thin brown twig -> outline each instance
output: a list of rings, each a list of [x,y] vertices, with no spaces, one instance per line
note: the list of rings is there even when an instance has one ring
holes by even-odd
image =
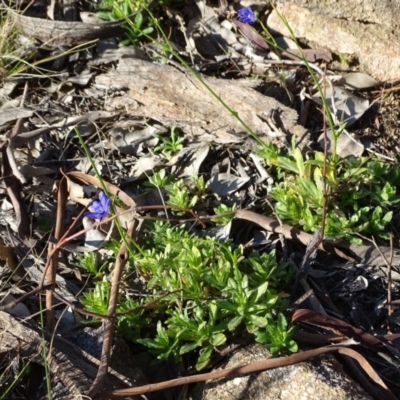
[[[116,390],[98,394],[95,398],[96,400],[123,397],[135,395],[139,395],[161,390],[183,385],[210,380],[230,377],[242,374],[246,374],[258,371],[276,368],[296,364],[317,356],[333,352],[343,353],[352,357],[362,364],[364,370],[374,382],[376,382],[384,391],[387,399],[393,400],[397,399],[389,390],[381,379],[376,373],[365,358],[355,351],[343,346],[334,345],[334,346],[325,347],[309,350],[285,357],[263,360],[246,365],[212,372],[208,373],[195,375],[162,382],[128,389]]]
[[[394,233],[390,232],[390,257],[389,261],[387,265],[388,283],[387,295],[388,307],[388,314],[389,318],[391,316],[393,312],[392,303],[392,294],[391,290],[392,282],[391,271],[393,260],[394,255],[393,234]]]
[[[99,368],[95,379],[89,391],[88,395],[91,399],[96,395],[101,388],[105,379],[110,361],[111,349],[114,332],[114,325],[116,317],[116,311],[118,300],[120,282],[124,267],[128,261],[129,253],[127,245],[123,242],[117,256],[114,270],[112,280],[107,314],[107,318],[104,322],[104,333],[102,351]],[[136,225],[136,221],[131,221],[128,228],[126,236],[128,240],[132,240],[134,229]]]

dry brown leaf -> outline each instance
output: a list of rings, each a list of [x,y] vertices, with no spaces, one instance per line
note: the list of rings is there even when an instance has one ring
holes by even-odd
[[[374,336],[339,319],[328,315],[321,314],[305,309],[300,309],[295,311],[292,317],[292,323],[301,322],[329,330],[340,336],[345,336],[350,339],[350,338],[367,347],[372,348],[376,351],[384,347],[382,342]]]
[[[304,49],[301,50],[297,49],[292,49],[287,51],[282,52],[282,57],[288,58],[292,60],[305,60],[309,62],[315,62],[321,60],[328,62],[332,62],[332,54],[329,52],[324,50]]]
[[[263,38],[248,24],[235,20],[231,21],[240,29],[244,36],[261,49],[265,51],[270,51],[270,48]]]

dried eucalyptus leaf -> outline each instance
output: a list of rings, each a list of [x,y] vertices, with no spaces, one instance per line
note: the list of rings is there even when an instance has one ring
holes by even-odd
[[[206,157],[209,151],[210,147],[207,143],[206,145],[197,146],[189,157],[185,161],[180,167],[182,172],[179,173],[179,177],[185,177],[198,176],[201,165]]]
[[[209,187],[210,191],[222,197],[225,197],[235,192],[248,182],[250,178],[238,177],[234,175],[225,173],[219,173],[221,174],[214,175],[209,182]]]
[[[380,84],[380,82],[376,80],[367,74],[360,72],[353,72],[342,76],[336,84],[338,85],[342,85],[350,89],[365,89],[374,87]]]
[[[6,124],[6,123],[14,121],[20,118],[28,118],[33,115],[34,112],[35,111],[27,108],[9,108],[7,109],[1,109],[0,112],[0,126]]]
[[[332,116],[336,124],[346,123],[346,127],[350,126],[360,118],[369,107],[370,105],[368,100],[360,98],[341,87],[335,86],[326,90],[326,101]],[[311,98],[319,104],[322,105],[321,97],[319,93],[318,93]]]
[[[352,157],[360,157],[364,151],[364,147],[358,139],[345,132],[343,132],[339,137],[337,143],[336,152],[339,156],[343,158]],[[327,134],[328,142],[328,152],[332,153],[332,132],[328,130]],[[318,137],[318,142],[321,148],[324,148],[324,134],[321,134],[319,138]]]

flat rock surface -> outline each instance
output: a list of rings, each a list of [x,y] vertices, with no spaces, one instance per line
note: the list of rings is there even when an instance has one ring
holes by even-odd
[[[249,137],[243,126],[217,100],[205,87],[202,83],[189,73],[184,73],[173,67],[133,58],[124,58],[119,61],[117,68],[96,78],[96,85],[100,88],[123,89],[127,92],[121,96],[111,97],[105,102],[108,110],[125,110],[127,114],[136,117],[149,117],[157,120],[167,126],[175,126],[183,130],[190,139],[220,143],[233,143],[242,142]],[[273,137],[269,133],[271,129],[266,121],[273,112],[286,130],[298,136],[300,141],[305,135],[305,129],[297,124],[298,115],[295,110],[288,108],[272,98],[263,95],[239,80],[219,79],[203,77],[204,82],[236,113],[262,139],[268,141]]]
[[[344,373],[340,365],[333,356],[317,357],[314,362],[305,362],[298,364],[238,377],[199,384],[195,390],[193,400],[277,400],[303,400],[310,399],[315,400],[320,399],[333,400],[367,400],[372,399],[364,390]],[[238,351],[231,356],[228,362],[224,367],[229,368],[272,357],[262,345],[253,345]]]
[[[372,0],[353,2],[343,0],[307,1],[303,0],[293,1],[281,1],[277,5],[277,11],[285,17],[295,36],[299,39],[306,39],[312,46],[326,49],[340,55],[356,57],[360,63],[361,69],[370,74],[376,79],[388,81],[400,78],[400,1],[378,1]],[[288,31],[277,12],[273,11],[267,20],[267,25],[272,30],[290,36]]]

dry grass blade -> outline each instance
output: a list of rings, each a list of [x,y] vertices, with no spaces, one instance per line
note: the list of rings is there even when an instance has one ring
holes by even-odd
[[[366,359],[362,355],[355,351],[351,349],[343,347],[339,349],[339,353],[347,355],[351,357],[356,360],[363,369],[373,381],[383,389],[385,393],[386,399],[390,400],[394,400],[398,399],[387,387],[385,384]]]
[[[2,80],[5,76],[7,72],[5,68],[6,64],[7,55],[11,53],[13,49],[12,50],[13,44],[13,39],[16,37],[15,32],[15,24],[10,18],[6,17],[1,23],[0,34],[0,79]]]

